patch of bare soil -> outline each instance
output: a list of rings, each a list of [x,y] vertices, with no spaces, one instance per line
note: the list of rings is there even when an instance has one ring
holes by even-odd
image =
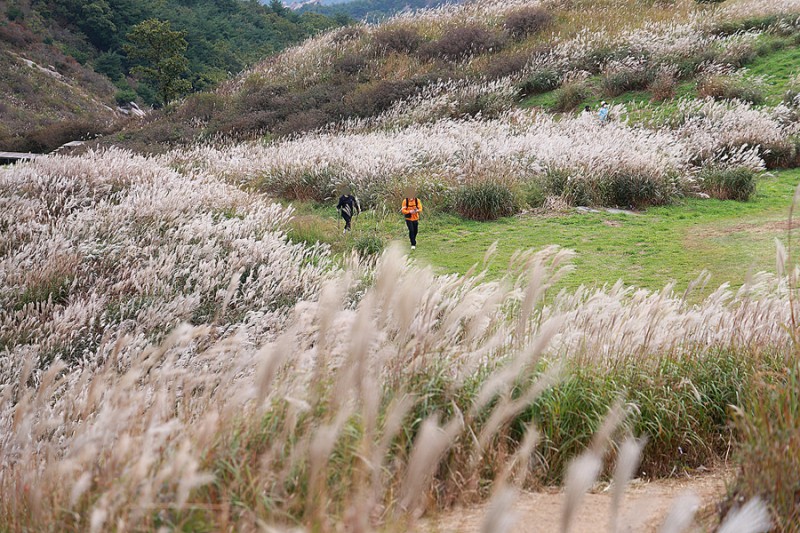
[[[796,231],[800,226],[800,220],[794,219],[790,227],[788,220],[783,220],[760,223],[752,223],[742,222],[721,228],[704,228],[703,232],[704,238],[725,236],[737,233],[766,234],[776,234],[776,236],[789,230]]]
[[[700,520],[692,531],[702,532],[713,526],[716,505],[725,495],[725,484],[731,473],[729,469],[718,469],[711,472],[671,479],[648,482],[636,480],[628,487],[620,515],[620,532],[645,533],[659,531],[674,503],[685,494],[692,493],[698,497],[701,504],[695,520]],[[551,490],[539,492],[521,494],[513,507],[515,522],[511,529],[512,533],[547,532],[561,532],[561,515],[564,502],[563,490]],[[611,516],[611,489],[606,485],[587,495],[573,522],[570,533],[600,533],[609,531]],[[445,532],[480,532],[483,518],[488,509],[488,503],[472,507],[457,509],[430,520],[419,530],[432,533]]]

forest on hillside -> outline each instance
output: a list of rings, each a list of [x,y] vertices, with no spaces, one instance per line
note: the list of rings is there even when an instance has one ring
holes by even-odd
[[[127,35],[136,24],[152,18],[170,22],[172,29],[184,32],[188,47],[186,54],[189,61],[188,77],[194,90],[208,89],[260,59],[323,30],[342,24],[345,20],[341,17],[337,20],[315,13],[298,14],[286,8],[277,0],[266,6],[255,0],[14,0],[0,3],[0,38],[19,52],[37,43],[52,49],[53,56],[63,55],[108,77],[116,85],[118,101],[134,100],[137,96],[150,105],[158,101],[152,86],[132,80],[130,74],[135,64],[124,50]]]

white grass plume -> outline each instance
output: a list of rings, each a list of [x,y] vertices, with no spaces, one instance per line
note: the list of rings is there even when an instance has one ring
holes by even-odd
[[[617,462],[614,468],[611,504],[611,514],[610,533],[616,533],[620,530],[619,517],[621,506],[624,496],[627,487],[633,477],[641,459],[641,454],[646,442],[646,439],[636,439],[629,437],[624,440],[617,453]]]
[[[590,450],[572,460],[567,468],[565,479],[565,501],[562,512],[561,529],[562,533],[569,533],[574,517],[588,491],[592,488],[600,473],[602,466],[602,458]]]
[[[507,533],[512,529],[518,520],[518,516],[513,510],[513,505],[517,498],[517,493],[513,488],[501,486],[495,493],[490,502],[489,507],[483,518],[481,526],[481,533]]]
[[[409,514],[414,518],[422,509],[422,502],[426,493],[426,485],[433,475],[437,467],[442,454],[450,447],[455,436],[463,426],[463,420],[459,414],[442,428],[439,425],[437,416],[427,418],[423,421],[418,434],[414,441],[414,445],[408,462],[407,473],[400,493],[399,510]]]
[[[751,499],[740,508],[730,511],[723,522],[718,529],[718,533],[765,533],[771,530],[773,525],[768,507],[761,498],[756,497]]]
[[[678,496],[672,503],[667,516],[659,531],[661,533],[683,533],[688,530],[694,521],[694,517],[701,503],[699,498],[695,493],[688,491]]]

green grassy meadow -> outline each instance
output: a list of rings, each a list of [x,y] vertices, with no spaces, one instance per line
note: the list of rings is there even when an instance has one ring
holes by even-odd
[[[744,67],[746,73],[745,78],[754,80],[763,96],[763,104],[773,106],[780,104],[798,72],[797,68],[800,63],[800,49],[792,39],[766,35],[759,38],[754,57]],[[576,106],[576,112],[580,112],[587,104],[593,110],[597,110],[602,101],[629,106],[629,119],[633,121],[646,120],[655,115],[668,114],[676,108],[677,100],[685,98],[693,99],[698,97],[697,80],[686,80],[676,83],[674,97],[656,105],[651,105],[653,94],[648,90],[627,91],[615,97],[608,96],[603,92],[600,75],[594,75],[585,80],[586,98]],[[522,108],[539,108],[551,111],[556,107],[558,96],[558,89],[530,96],[519,102]]]
[[[712,199],[686,198],[673,205],[649,209],[635,214],[613,213],[605,211],[579,212],[573,209],[561,214],[532,212],[491,222],[475,222],[428,208],[421,221],[415,260],[432,265],[438,273],[464,273],[474,265],[480,265],[488,248],[497,240],[497,253],[487,266],[491,277],[503,276],[513,253],[518,250],[556,245],[576,251],[575,270],[561,282],[561,287],[600,286],[622,280],[624,284],[658,290],[673,280],[680,291],[706,270],[712,275],[705,292],[711,291],[726,281],[737,287],[753,272],[775,270],[775,238],[786,242],[789,211],[794,190],[800,183],[800,169],[766,173],[758,183],[756,195],[748,202],[724,201]],[[296,240],[328,242],[335,253],[347,252],[368,235],[378,235],[385,243],[396,241],[407,247],[406,229],[401,216],[386,212],[364,211],[355,222],[353,233],[341,235],[342,223],[333,207],[311,204],[295,204],[299,214],[289,235]]]

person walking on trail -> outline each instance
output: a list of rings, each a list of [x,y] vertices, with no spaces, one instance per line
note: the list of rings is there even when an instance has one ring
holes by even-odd
[[[416,248],[416,237],[418,232],[419,216],[423,209],[421,201],[417,198],[410,195],[403,200],[401,211],[404,215],[409,234],[412,251]]]
[[[351,228],[351,219],[360,212],[360,204],[357,198],[348,191],[345,191],[340,197],[336,207],[339,211],[341,216],[345,222],[343,233],[347,233]]]
[[[607,123],[609,119],[609,108],[607,102],[603,101],[598,112],[598,116],[601,123]]]

